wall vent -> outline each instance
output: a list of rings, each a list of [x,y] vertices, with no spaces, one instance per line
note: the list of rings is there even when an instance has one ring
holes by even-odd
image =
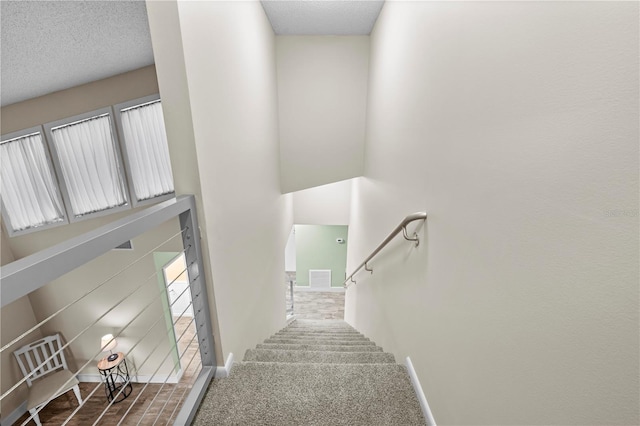
[[[309,283],[310,287],[317,288],[331,288],[331,270],[315,270],[309,269]]]

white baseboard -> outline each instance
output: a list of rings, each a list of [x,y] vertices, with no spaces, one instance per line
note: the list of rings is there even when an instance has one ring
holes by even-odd
[[[418,378],[414,368],[410,359],[410,357],[406,357],[405,362],[406,367],[408,371],[413,388],[421,407],[422,412],[428,426],[436,426],[436,423]]]
[[[345,292],[345,288],[343,287],[321,287],[299,286],[294,286],[294,291],[313,292]]]
[[[181,369],[177,374],[173,375],[156,375],[152,376],[148,375],[141,375],[131,374],[131,383],[156,383],[163,384],[161,383],[175,384],[179,382],[182,376],[183,372]],[[103,381],[101,374],[78,374],[77,378],[79,382],[96,383]]]
[[[215,376],[216,379],[225,378],[229,376],[231,372],[231,370],[233,366],[233,360],[234,358],[233,353],[229,353],[228,357],[225,363],[224,367],[220,366],[217,366]]]
[[[27,412],[27,401],[25,401],[15,409],[6,417],[0,420],[0,426],[10,426],[14,424],[19,418]]]

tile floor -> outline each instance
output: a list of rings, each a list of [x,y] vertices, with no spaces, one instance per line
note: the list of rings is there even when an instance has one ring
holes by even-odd
[[[294,290],[293,294],[294,304],[294,314],[296,319],[314,319],[318,320],[329,319],[335,319],[344,320],[345,292],[329,292],[307,291],[296,288],[294,281]],[[287,272],[287,276],[285,290],[286,305],[289,310],[291,303],[290,280],[295,280],[295,272]]]

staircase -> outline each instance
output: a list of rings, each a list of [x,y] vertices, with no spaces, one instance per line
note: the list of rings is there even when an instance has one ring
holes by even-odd
[[[213,381],[205,396],[194,421],[195,425],[396,425],[406,426],[426,424],[405,368],[395,363],[394,358],[343,321],[333,320],[296,320],[272,337],[246,352],[243,362],[236,364],[228,378]]]

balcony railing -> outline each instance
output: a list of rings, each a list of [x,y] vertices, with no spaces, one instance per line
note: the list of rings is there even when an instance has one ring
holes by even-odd
[[[4,363],[17,363],[11,354],[24,345],[49,334],[62,335],[62,346],[47,356],[40,354],[27,376],[49,363],[59,354],[65,354],[72,376],[64,383],[58,383],[58,390],[64,390],[72,380],[79,380],[83,404],[57,404],[51,396],[30,412],[24,413],[27,407],[23,404],[7,413],[5,402],[26,400],[27,377],[17,377],[13,369],[3,367],[2,402],[3,425],[19,418],[17,424],[25,425],[38,417],[56,424],[100,424],[105,422],[121,424],[190,424],[215,371],[216,364],[211,320],[200,243],[194,196],[181,196],[142,210],[129,216],[1,267],[0,282],[3,330],[11,327],[12,333],[3,333],[0,351]],[[26,304],[33,309],[33,321],[6,325],[13,320],[9,315]],[[163,266],[177,256],[184,257],[184,266],[170,274],[164,272]],[[128,240],[133,240],[133,251],[111,251]],[[113,342],[118,358],[110,363],[105,354]],[[100,337],[111,333],[114,339],[101,342]]]

